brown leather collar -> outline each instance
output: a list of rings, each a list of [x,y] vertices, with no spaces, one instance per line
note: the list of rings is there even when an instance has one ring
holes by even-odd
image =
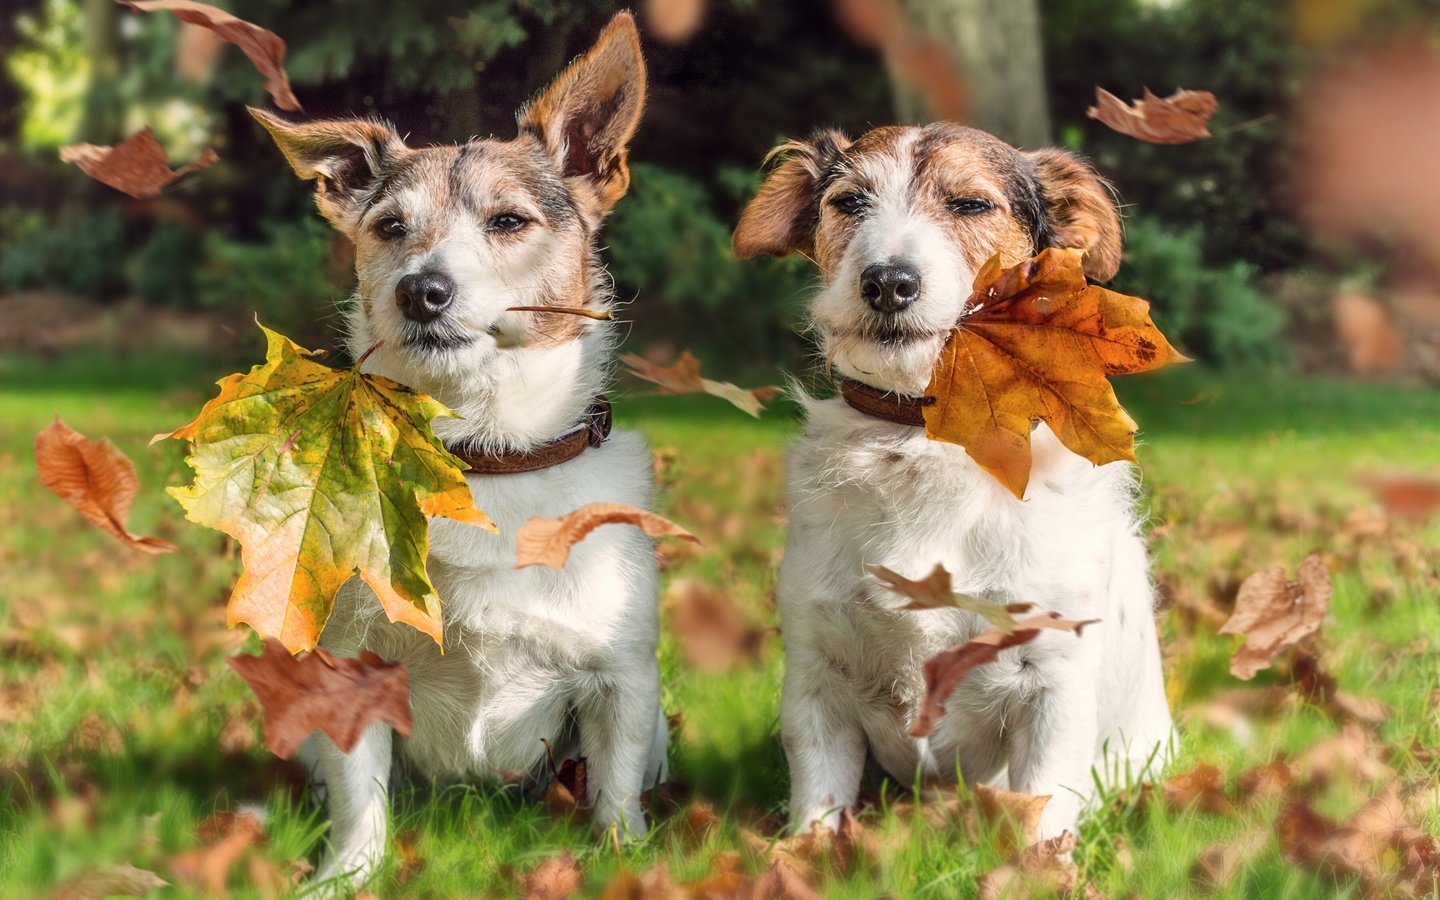
[[[933,397],[912,397],[888,392],[849,378],[842,378],[841,383],[841,395],[851,407],[864,414],[900,425],[923,427],[925,423],[922,410],[935,402]]]
[[[544,469],[572,460],[589,448],[599,446],[609,437],[612,427],[612,414],[610,401],[603,395],[596,398],[580,422],[574,428],[552,441],[527,451],[512,451],[493,454],[474,451],[464,445],[446,445],[446,449],[468,465],[471,472],[488,475],[525,473]]]

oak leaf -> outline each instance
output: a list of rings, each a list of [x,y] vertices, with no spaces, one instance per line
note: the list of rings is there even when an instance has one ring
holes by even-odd
[[[517,534],[517,569],[537,564],[560,570],[565,566],[571,548],[600,526],[611,524],[626,524],[638,527],[651,537],[674,536],[699,544],[699,539],[682,527],[655,513],[618,503],[598,502],[588,504],[557,519],[534,517],[523,524]]]
[[[59,155],[62,162],[75,164],[86,174],[98,181],[137,199],[149,199],[159,196],[165,188],[185,175],[211,166],[220,158],[208,148],[194,161],[175,170],[171,170],[165,151],[148,127],[114,146],[100,146],[87,143],[77,143],[61,148]]]
[[[1213,92],[1180,89],[1166,98],[1160,98],[1145,87],[1142,97],[1128,104],[1109,92],[1096,87],[1096,105],[1087,109],[1087,117],[1098,120],[1115,131],[1146,142],[1158,144],[1181,144],[1212,137],[1206,124],[1219,107]]]
[[[1283,567],[1273,567],[1251,575],[1240,586],[1232,615],[1219,630],[1219,634],[1237,634],[1246,637],[1246,642],[1233,656],[1229,670],[1236,677],[1249,681],[1261,670],[1269,667],[1281,652],[1298,644],[1318,631],[1327,612],[1332,591],[1329,571],[1319,554],[1312,554],[1301,561],[1296,582],[1288,581]]]
[[[1067,620],[1054,613],[1042,613],[1018,620],[1009,633],[997,628],[988,630],[964,643],[943,651],[926,661],[923,668],[926,691],[920,712],[909,732],[912,737],[928,737],[944,711],[944,704],[970,671],[980,665],[994,661],[1002,650],[1027,643],[1037,638],[1043,630],[1073,631],[1078,637],[1086,626],[1099,620]]]
[[[700,376],[700,362],[689,350],[685,350],[676,362],[668,366],[659,365],[634,354],[620,355],[619,360],[635,376],[659,386],[661,395],[696,393],[707,393],[725,400],[750,415],[758,418],[765,402],[779,394],[779,387],[764,387],[747,390],[728,382],[720,382]]]
[[[980,615],[994,627],[1008,633],[1014,629],[1013,615],[1026,613],[1033,609],[1033,603],[1016,603],[1003,605],[954,591],[950,573],[941,564],[937,564],[930,574],[920,580],[909,579],[884,566],[868,564],[863,569],[888,589],[906,598],[910,602],[901,609],[908,611],[954,608]]]
[[[1031,467],[1030,435],[1035,422],[1045,421],[1068,449],[1098,465],[1120,460],[1134,461],[1135,423],[1120,405],[1106,376],[1146,371],[1184,360],[1152,323],[1147,302],[1086,283],[1080,250],[1051,248],[1014,267],[1004,269],[997,255],[981,269],[965,313],[932,372],[923,409],[927,437],[963,446],[969,455],[1019,498],[1023,498]]]
[[[253,688],[264,714],[264,733],[267,746],[279,757],[288,759],[314,731],[323,731],[341,751],[349,753],[366,728],[377,722],[386,722],[407,737],[411,726],[407,671],[402,663],[385,661],[365,650],[358,659],[336,658],[321,647],[302,657],[292,657],[280,641],[267,640],[259,656],[239,656],[228,659],[232,668]]]
[[[240,542],[244,571],[229,601],[229,623],[247,622],[264,638],[279,638],[292,653],[314,647],[332,610],[336,591],[356,572],[375,593],[391,620],[409,624],[441,643],[440,601],[425,569],[429,516],[442,516],[494,530],[494,524],[474,505],[461,462],[446,450],[430,428],[433,419],[454,414],[437,401],[383,377],[328,366],[284,336],[261,326],[269,344],[265,363],[220,381],[220,394],[205,405],[196,420],[166,436],[193,442],[187,463],[197,472],[192,486],[170,489],[192,521],[224,532]]]
[[[138,537],[127,530],[125,523],[139,486],[133,463],[108,440],[95,441],[72,429],[58,418],[38,434],[35,443],[35,454],[40,482],[76,510],[87,520],[133,549],[152,554],[172,552],[178,549],[174,544],[154,537]]]
[[[279,108],[289,111],[300,111],[302,107],[292,92],[284,64],[287,49],[285,41],[270,31],[239,18],[217,7],[191,0],[115,0],[120,4],[141,12],[170,11],[179,21],[209,29],[222,39],[238,46],[265,79],[265,88]]]

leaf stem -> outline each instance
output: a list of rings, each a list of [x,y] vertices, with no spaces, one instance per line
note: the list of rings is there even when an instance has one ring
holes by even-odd
[[[384,341],[378,341],[371,346],[357,359],[352,368],[358,371],[364,363],[378,349],[383,346]]]

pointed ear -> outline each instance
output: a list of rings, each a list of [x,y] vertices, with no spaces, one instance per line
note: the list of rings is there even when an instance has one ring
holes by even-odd
[[[819,190],[826,171],[836,158],[852,142],[838,131],[820,131],[809,141],[792,141],[775,147],[767,157],[767,163],[780,162],[771,171],[756,196],[746,207],[732,237],[732,250],[737,259],[747,259],[763,254],[783,256],[796,251],[812,254],[814,246],[814,231],[818,224]]]
[[[1119,269],[1122,256],[1122,226],[1117,204],[1109,184],[1086,163],[1066,151],[1047,149],[1023,154],[1032,162],[1039,185],[1049,237],[1044,243],[1048,246],[1085,250],[1085,273],[1095,280],[1104,281],[1113,277]]]
[[[584,178],[593,188],[600,216],[605,215],[628,190],[630,178],[627,162],[627,146],[640,121],[646,90],[645,68],[636,24],[627,11],[614,16],[591,49],[568,66],[539,96],[519,112],[520,133],[537,137],[567,177]]]
[[[317,182],[316,203],[321,213],[341,232],[353,233],[366,200],[384,173],[408,151],[399,135],[386,123],[362,119],[322,120],[303,123],[292,123],[261,109],[247,107],[248,111],[268,132],[300,178]]]

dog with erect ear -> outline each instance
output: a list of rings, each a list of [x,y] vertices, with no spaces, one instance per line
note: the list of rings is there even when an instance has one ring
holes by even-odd
[[[467,476],[476,502],[499,525],[499,536],[445,519],[431,521],[429,571],[443,603],[444,652],[417,630],[388,621],[370,590],[355,580],[342,589],[320,644],[341,657],[369,650],[408,667],[413,727],[404,741],[378,724],[346,755],[319,734],[312,743],[332,814],[329,850],[317,872],[317,881],[364,883],[385,853],[391,760],[403,759],[427,779],[460,780],[502,772],[528,773],[532,787],[542,790],[550,771],[546,747],[587,760],[587,797],[597,827],[635,838],[647,832],[640,795],[666,776],[667,727],[660,701],[656,557],[638,529],[602,529],[574,548],[564,569],[516,568],[516,532],[531,516],[557,517],[595,501],[650,507],[653,493],[650,452],[639,434],[610,430],[610,408],[604,393],[617,341],[612,322],[548,311],[562,306],[606,313],[613,297],[597,251],[597,232],[628,186],[627,146],[639,123],[645,96],[645,69],[634,20],[621,12],[592,46],[519,113],[517,137],[474,139],[458,145],[411,147],[384,122],[355,119],[296,123],[253,109],[299,177],[315,181],[318,211],[355,244],[358,288],[346,315],[350,350],[372,371],[433,395],[459,415],[435,422],[435,432],[472,470]]]
[[[1082,249],[1088,276],[1101,281],[1115,275],[1122,257],[1122,223],[1109,186],[1084,162],[1060,150],[1021,151],[987,133],[948,122],[918,127],[880,127],[853,141],[832,130],[775,149],[773,168],[733,234],[736,256],[803,253],[818,265],[822,284],[809,303],[809,320],[825,362],[842,381],[842,398],[805,401],[808,422],[788,461],[790,535],[777,590],[787,661],[781,699],[781,732],[791,776],[790,815],[793,826],[831,825],[856,801],[867,754],[900,782],[1008,780],[1010,790],[1050,796],[1039,825],[1042,840],[1073,830],[1101,784],[1138,776],[1161,764],[1173,734],[1153,611],[1155,597],[1135,506],[1137,475],[1128,462],[1096,466],[1066,449],[1043,422],[1032,431],[1033,467],[1023,502],[973,462],[962,447],[927,439],[920,409],[937,358],[966,313],[975,276],[992,256],[1012,266],[1051,246]],[[909,578],[924,578],[939,562],[953,575],[955,590],[1001,603],[1025,602],[1074,620],[1099,619],[1079,636],[1049,632],[971,671],[952,696],[927,743],[908,737],[925,695],[922,662],[990,627],[978,614],[956,610],[904,611],[900,600],[864,572],[867,564],[883,565]]]

